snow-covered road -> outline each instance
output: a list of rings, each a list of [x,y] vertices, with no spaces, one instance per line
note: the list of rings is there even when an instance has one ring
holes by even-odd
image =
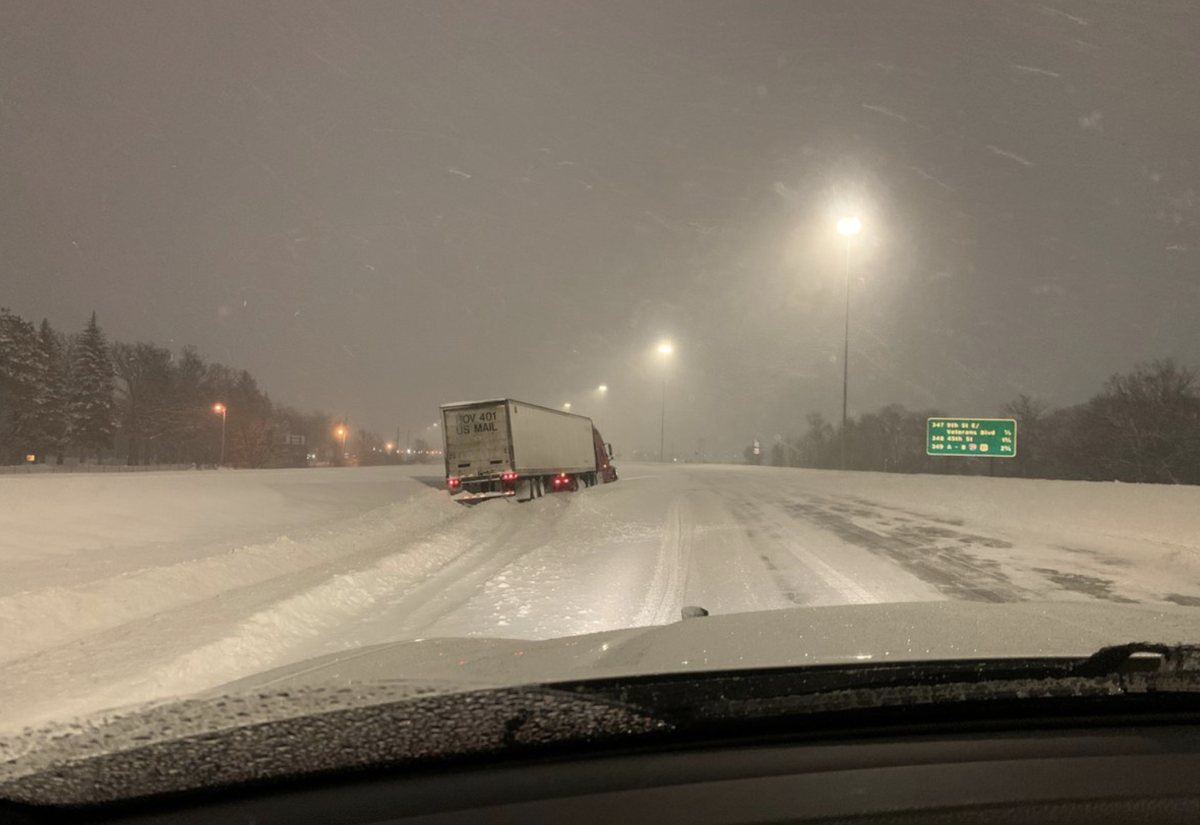
[[[0,478],[0,728],[203,689],[286,662],[375,642],[460,635],[541,638],[674,621],[685,604],[718,613],[813,605],[931,600],[1103,600],[1200,605],[1200,488],[848,473],[723,466],[622,465],[621,482],[528,503],[495,501],[471,507],[456,505],[440,488],[440,467],[420,467]]]

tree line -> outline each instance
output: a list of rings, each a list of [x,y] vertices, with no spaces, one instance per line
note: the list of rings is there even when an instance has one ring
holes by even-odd
[[[1017,452],[1011,459],[926,455],[926,418],[947,416],[937,409],[914,411],[895,403],[848,421],[844,431],[815,413],[808,415],[804,434],[779,440],[771,448],[769,459],[774,466],[839,468],[844,440],[847,469],[893,472],[987,474],[1036,478],[1176,484],[1200,484],[1200,387],[1196,372],[1168,358],[1141,365],[1128,374],[1114,374],[1092,398],[1078,405],[1054,409],[1042,400],[1022,394],[1003,405],[996,416],[1017,420]]]
[[[335,418],[323,412],[303,413],[272,401],[249,372],[206,361],[190,346],[177,353],[150,343],[110,343],[93,313],[81,332],[68,335],[54,329],[45,319],[38,326],[0,307],[0,464],[24,463],[31,454],[38,462],[62,464],[67,460],[117,460],[130,464],[184,464],[216,466],[222,449],[222,415],[213,408],[218,402],[225,407],[224,462],[233,467],[303,466],[311,453],[333,464],[343,459],[341,439],[334,435]],[[376,435],[360,428],[347,437],[346,450],[360,456],[375,454],[382,442]]]

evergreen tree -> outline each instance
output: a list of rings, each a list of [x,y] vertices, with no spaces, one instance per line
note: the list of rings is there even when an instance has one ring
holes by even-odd
[[[38,370],[37,332],[33,325],[4,308],[0,308],[0,461],[7,463],[19,462],[23,456],[35,450],[37,416],[35,406]]]
[[[208,381],[208,366],[192,347],[186,347],[172,365],[171,388],[164,427],[168,434],[167,441],[173,448],[174,460],[203,465],[216,463],[218,447],[214,433],[214,424],[220,417],[213,415],[212,404],[225,399],[215,394]]]
[[[129,466],[148,462],[164,451],[163,437],[170,433],[168,411],[171,404],[172,388],[172,356],[170,351],[147,343],[125,344],[118,342],[113,345],[112,354],[118,391],[117,416]]]
[[[100,451],[111,446],[114,432],[114,372],[108,344],[94,313],[77,341],[72,366],[72,389],[69,408],[71,441],[80,448],[81,457],[93,450],[99,457]]]
[[[48,459],[52,456],[61,464],[67,444],[68,412],[69,403],[67,369],[63,344],[60,335],[54,331],[47,320],[43,319],[38,334],[38,370],[35,406],[37,413],[38,444],[36,449]]]

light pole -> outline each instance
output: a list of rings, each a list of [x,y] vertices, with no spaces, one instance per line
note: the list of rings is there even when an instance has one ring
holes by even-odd
[[[341,439],[341,454],[340,459],[343,463],[346,459],[346,450],[345,443],[346,445],[347,427],[343,424],[339,424],[334,433]]]
[[[666,381],[667,376],[666,365],[667,358],[673,351],[673,345],[668,341],[663,341],[658,345],[657,350],[662,357],[663,364],[662,369],[662,396],[660,422],[660,463],[663,463],[665,459],[664,447],[665,443],[665,415]]]
[[[845,329],[843,363],[843,386],[842,429],[840,442],[841,454],[840,464],[842,471],[846,469],[847,415],[848,405],[848,363],[850,296],[850,258],[851,238],[861,232],[861,220],[855,216],[848,216],[837,220],[837,230],[845,239],[844,271],[845,291]]]
[[[218,467],[223,466],[224,461],[225,447],[226,423],[227,407],[222,403],[219,402],[214,404],[213,411],[221,414],[222,418],[221,438],[220,447],[220,457]]]

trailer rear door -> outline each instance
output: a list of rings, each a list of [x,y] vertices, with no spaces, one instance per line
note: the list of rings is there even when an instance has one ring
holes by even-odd
[[[502,401],[476,405],[443,409],[443,420],[447,473],[451,476],[466,478],[501,472],[511,466],[512,458],[509,451],[509,430],[506,404]]]

